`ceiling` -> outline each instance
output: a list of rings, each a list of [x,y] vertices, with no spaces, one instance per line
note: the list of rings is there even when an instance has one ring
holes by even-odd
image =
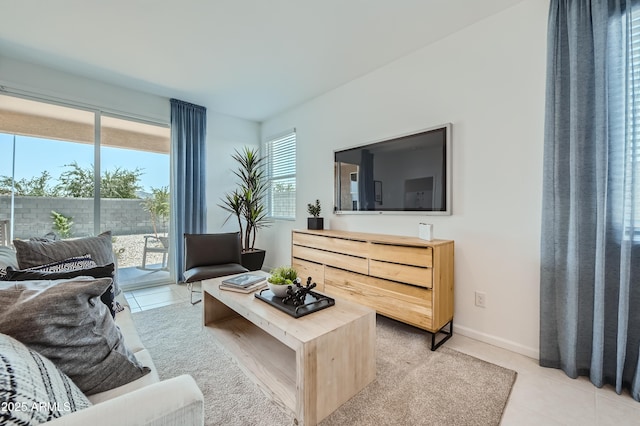
[[[0,0],[2,23],[0,27],[0,54],[150,93],[204,105],[210,110],[255,121],[262,121],[335,88],[523,0],[326,0],[313,2],[308,0],[79,0]]]

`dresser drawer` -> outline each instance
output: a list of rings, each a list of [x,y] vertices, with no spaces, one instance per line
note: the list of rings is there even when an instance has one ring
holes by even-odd
[[[368,273],[368,259],[363,257],[359,257],[321,250],[297,245],[293,245],[292,250],[292,257],[313,262],[318,263],[365,274]]]
[[[432,268],[424,268],[393,263],[384,262],[375,260],[370,260],[369,265],[369,274],[373,276],[400,282],[428,288],[432,288],[433,279]]]
[[[294,246],[296,245],[320,249],[349,255],[365,257],[366,256],[368,243],[364,241],[346,239],[299,233],[293,233],[292,241]]]
[[[298,272],[298,276],[301,280],[301,285],[306,285],[307,280],[308,276],[312,278],[312,282],[315,282],[317,286],[316,289],[321,292],[324,291],[324,265],[300,259],[293,257],[292,267]]]
[[[369,256],[371,259],[394,263],[423,267],[433,267],[433,250],[429,247],[420,247],[404,246],[375,243],[371,243],[369,247]]]
[[[339,299],[342,298],[374,308],[378,313],[428,330],[432,330],[432,291],[424,288],[409,286],[333,268],[327,267],[325,271],[325,293]]]

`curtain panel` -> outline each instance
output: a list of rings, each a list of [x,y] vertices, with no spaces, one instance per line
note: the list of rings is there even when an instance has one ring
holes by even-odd
[[[640,401],[640,243],[634,219],[638,214],[634,205],[640,182],[634,180],[638,175],[638,137],[634,99],[640,79],[633,71],[633,48],[640,40],[634,40],[632,10],[640,2],[620,0],[551,0],[548,30],[547,78],[541,247],[540,365],[564,370],[569,377],[588,376],[597,387],[612,384],[620,394],[623,388],[629,389],[633,398]]]
[[[173,235],[176,242],[173,257],[178,282],[184,282],[184,233],[206,233],[206,227],[205,155],[206,137],[206,108],[171,98],[171,131],[173,196],[171,205],[173,217]]]

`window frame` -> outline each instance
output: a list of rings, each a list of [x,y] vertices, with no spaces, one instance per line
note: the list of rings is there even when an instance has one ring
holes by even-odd
[[[620,157],[616,166],[623,170],[621,193],[616,193],[616,202],[621,202],[623,207],[613,215],[621,215],[613,220],[622,229],[621,241],[629,241],[637,244],[640,240],[640,175],[640,89],[640,52],[637,47],[640,42],[640,6],[633,6],[624,14],[626,30],[626,47],[631,54],[624,63],[624,83],[625,91],[621,95],[625,96],[624,103],[624,117],[621,124],[624,128],[619,136],[624,139],[619,153]]]
[[[271,136],[266,139],[263,144],[264,157],[266,158],[266,167],[268,186],[266,203],[269,218],[275,220],[281,220],[292,221],[296,220],[297,200],[297,133],[295,128],[293,128]],[[285,208],[291,212],[291,215],[281,214],[275,214],[274,197],[274,183],[281,181],[290,181],[293,180],[293,191],[288,191],[293,193]],[[274,145],[278,143],[293,145],[284,149],[281,158],[274,158]],[[284,165],[279,163],[278,159],[283,162],[288,161],[290,162]],[[281,171],[279,174],[277,170]]]

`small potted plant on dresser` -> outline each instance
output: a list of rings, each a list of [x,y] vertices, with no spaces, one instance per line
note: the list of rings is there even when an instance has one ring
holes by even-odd
[[[321,210],[320,200],[316,199],[315,204],[308,203],[307,208],[308,212],[311,216],[307,220],[308,229],[313,230],[320,230],[324,229],[324,222],[322,217],[319,217]]]

